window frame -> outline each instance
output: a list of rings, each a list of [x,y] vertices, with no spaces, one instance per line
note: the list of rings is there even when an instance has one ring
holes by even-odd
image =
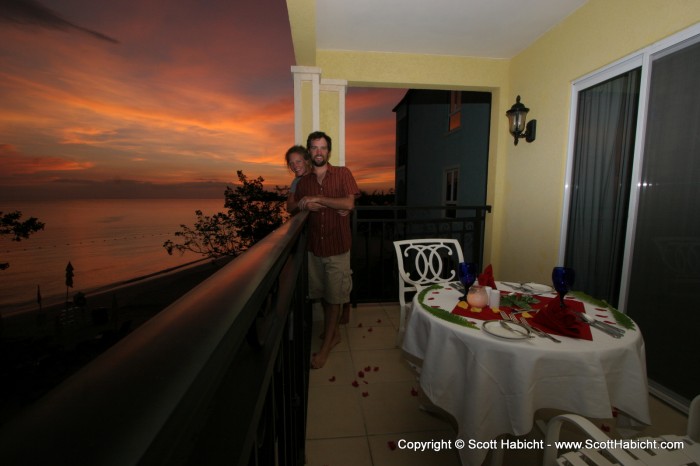
[[[462,98],[462,91],[452,90],[450,93],[450,99],[448,107],[448,133],[451,133],[460,129],[461,127],[461,120]]]
[[[445,206],[445,210],[444,214],[445,218],[456,218],[456,207],[458,203],[459,187],[459,173],[460,169],[459,165],[454,165],[443,168],[443,205]]]

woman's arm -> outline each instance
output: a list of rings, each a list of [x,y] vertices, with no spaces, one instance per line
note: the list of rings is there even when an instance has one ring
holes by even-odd
[[[287,199],[286,206],[287,210],[290,214],[294,214],[298,212],[300,210],[298,206],[298,202],[296,201],[294,197],[294,193],[290,192]]]

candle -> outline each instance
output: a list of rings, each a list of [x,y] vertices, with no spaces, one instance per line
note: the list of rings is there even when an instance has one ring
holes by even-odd
[[[488,304],[488,295],[485,288],[479,285],[475,285],[470,287],[467,296],[467,303],[473,307],[480,308],[486,307]]]

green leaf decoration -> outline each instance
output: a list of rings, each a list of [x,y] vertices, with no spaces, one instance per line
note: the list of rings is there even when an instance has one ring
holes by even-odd
[[[605,308],[610,311],[617,323],[626,329],[631,330],[636,330],[635,324],[630,317],[616,309],[604,300],[597,299],[581,291],[571,291],[569,294],[582,301],[597,307]]]
[[[540,301],[533,296],[527,295],[510,294],[508,295],[502,295],[500,302],[501,306],[524,309],[529,311],[532,307],[530,305],[539,303]]]
[[[444,288],[440,285],[434,284],[421,291],[418,296],[418,302],[422,307],[424,309],[431,314],[441,319],[458,325],[474,329],[479,330],[479,327],[463,317],[442,309],[432,307],[424,303],[426,295],[430,292]]]

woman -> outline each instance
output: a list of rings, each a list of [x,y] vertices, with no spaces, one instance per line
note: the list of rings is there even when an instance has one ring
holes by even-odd
[[[312,171],[310,156],[307,150],[302,146],[296,145],[287,150],[285,158],[288,168],[296,175],[290,186],[287,202],[287,209],[291,214],[298,212],[297,201],[295,201],[294,196],[298,182],[302,176]]]

